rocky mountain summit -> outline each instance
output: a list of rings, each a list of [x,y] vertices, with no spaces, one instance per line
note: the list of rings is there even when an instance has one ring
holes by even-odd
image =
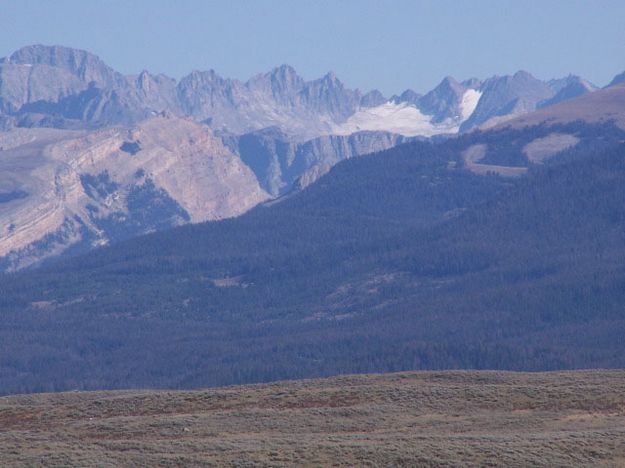
[[[539,108],[546,107],[592,92],[596,91],[598,87],[586,80],[576,75],[568,75],[570,76],[560,79],[550,80],[548,84],[556,94],[551,98],[546,101],[541,102],[538,106]]]
[[[408,90],[389,99],[376,90],[365,92],[348,88],[331,72],[318,79],[306,81],[290,66],[283,65],[244,81],[222,77],[214,70],[192,72],[178,81],[163,75],[153,75],[146,71],[134,76],[125,76],[111,68],[95,55],[85,51],[58,46],[33,45],[25,47],[0,60],[0,124],[1,128],[22,127],[48,127],[70,129],[101,128],[112,125],[131,125],[163,111],[192,118],[209,126],[220,135],[240,135],[271,127],[277,127],[292,139],[300,142],[324,135],[342,135],[367,130],[397,133],[407,136],[424,136],[468,130],[489,121],[518,115],[593,91],[595,87],[577,76],[544,82],[523,71],[512,76],[494,77],[482,81],[474,78],[460,82],[448,76],[434,89],[424,95]]]
[[[463,124],[461,129],[468,129],[483,124],[492,119],[505,118],[533,111],[537,108],[538,104],[552,97],[556,93],[548,84],[537,79],[527,72],[520,71],[511,76],[489,78],[482,83],[479,89],[482,94],[473,112]]]
[[[0,113],[5,114],[5,121],[12,122],[12,126],[28,127],[33,126],[64,128],[76,128],[103,127],[109,125],[136,122],[149,116],[148,110],[132,85],[126,77],[110,68],[96,56],[85,51],[56,46],[52,47],[38,45],[22,48],[10,56],[0,60]]]
[[[331,133],[333,124],[345,120],[357,110],[366,100],[360,91],[347,89],[334,74],[329,73],[320,79],[306,82],[290,66],[284,65],[267,73],[256,76],[244,83],[237,80],[221,78],[214,70],[206,72],[193,72],[181,80],[177,87],[177,94],[182,112],[224,133],[240,134],[272,126],[278,126],[284,131],[297,138],[308,137]],[[367,103],[376,102],[368,97]]]

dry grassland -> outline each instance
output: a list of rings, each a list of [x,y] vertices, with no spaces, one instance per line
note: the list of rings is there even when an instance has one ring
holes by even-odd
[[[548,373],[462,372],[416,372],[382,375],[352,376],[192,391],[142,391],[82,392],[0,397],[0,466],[198,466],[202,465],[253,466],[563,466],[625,466],[625,370]]]

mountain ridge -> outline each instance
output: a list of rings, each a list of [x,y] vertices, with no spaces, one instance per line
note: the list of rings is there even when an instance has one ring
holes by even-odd
[[[62,390],[78,380],[91,388],[126,386],[192,387],[328,375],[334,373],[412,369],[475,368],[535,370],[622,366],[623,236],[623,130],[610,125],[573,124],[474,132],[438,143],[430,141],[410,142],[379,154],[345,160],[305,190],[274,204],[259,206],[241,217],[212,223],[189,225],[131,240],[78,257],[61,259],[35,271],[3,276],[0,310],[7,319],[0,328],[5,391]],[[478,162],[495,167],[526,167],[527,177],[515,178],[473,172],[463,159],[463,151],[476,145],[487,147]],[[555,136],[570,135],[564,145],[532,162],[526,154],[530,146]],[[69,358],[74,364],[71,376],[63,371]],[[71,341],[61,330],[72,329]]]
[[[0,205],[0,218],[3,222],[0,232],[0,254],[9,269],[24,267],[74,246],[100,245],[127,237],[188,222],[196,222],[233,216],[241,213],[270,197],[259,186],[251,170],[204,126],[185,119],[161,116],[146,120],[130,128],[105,129],[94,132],[71,132],[47,129],[22,129],[21,133],[0,134],[2,186],[24,194],[21,198],[9,199]]]
[[[0,60],[0,111],[3,115],[3,126],[101,127],[118,124],[129,125],[162,111],[187,116],[206,123],[218,132],[242,134],[277,125],[300,141],[338,132],[349,119],[359,112],[397,103],[413,107],[413,113],[433,127],[429,131],[416,128],[403,135],[413,136],[463,131],[481,124],[491,117],[533,111],[540,101],[545,106],[560,91],[524,72],[518,72],[510,77],[494,77],[481,81],[473,78],[459,82],[448,76],[435,89],[422,96],[409,90],[388,99],[377,90],[365,92],[348,88],[331,72],[316,80],[304,81],[291,66],[285,64],[254,76],[245,81],[221,77],[214,70],[193,71],[179,80],[143,71],[137,75],[124,76],[111,68],[95,55],[83,50],[59,46],[34,45],[24,47]],[[476,102],[466,116],[460,109],[462,94],[470,90],[481,93]],[[594,87],[581,85],[559,94],[557,102],[591,91]],[[373,112],[376,128],[361,128],[395,131],[384,127],[384,114]],[[455,123],[437,126],[446,121]]]
[[[162,74],[156,76],[144,70],[136,75],[123,76],[90,52],[65,47],[36,45],[27,46],[0,60],[0,128],[7,161],[0,191],[0,219],[4,224],[0,239],[0,251],[4,266],[12,268],[65,251],[76,252],[83,238],[94,244],[120,239],[120,222],[103,230],[91,219],[96,215],[79,210],[82,214],[52,220],[48,202],[60,207],[64,202],[47,195],[40,206],[32,205],[31,188],[19,182],[38,180],[33,174],[44,169],[27,166],[20,175],[14,154],[40,150],[22,138],[31,126],[35,143],[44,128],[59,128],[59,134],[75,141],[72,132],[86,132],[82,139],[108,130],[133,133],[133,129],[167,116],[207,127],[254,175],[239,184],[241,206],[218,212],[213,206],[202,218],[188,211],[186,195],[178,188],[155,185],[149,199],[143,191],[144,214],[132,221],[122,221],[139,233],[180,223],[235,216],[253,207],[244,194],[256,193],[255,203],[303,189],[328,172],[338,161],[382,150],[413,140],[439,136],[444,138],[478,128],[483,129],[505,121],[518,122],[518,116],[554,115],[560,108],[572,108],[580,119],[590,112],[585,102],[595,103],[607,92],[574,75],[544,83],[523,70],[513,75],[480,80],[473,78],[461,82],[448,75],[434,89],[424,95],[408,90],[387,100],[377,89],[366,93],[348,88],[331,72],[318,79],[306,81],[286,63],[243,81],[221,77],[215,70],[194,71],[177,81]],[[489,165],[488,154],[484,160],[466,161],[474,171],[523,174],[527,168]],[[101,179],[102,174],[86,170],[74,176],[97,183],[100,191],[112,189],[118,181]],[[47,213],[39,229],[19,227],[38,213]],[[142,176],[128,181],[122,191],[141,190],[146,181]],[[536,145],[549,146],[575,141],[575,136],[563,135]],[[151,206],[157,199],[171,210],[166,221]],[[621,109],[609,102],[607,106],[592,104],[596,109],[611,109],[609,118],[620,118]],[[204,188],[205,203],[213,199],[212,188]],[[142,149],[132,138],[128,148]],[[22,142],[12,149],[11,138]],[[542,149],[537,152],[547,154],[554,149]]]

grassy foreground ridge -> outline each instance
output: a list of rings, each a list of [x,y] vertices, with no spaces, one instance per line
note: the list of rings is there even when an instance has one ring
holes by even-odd
[[[74,466],[194,466],[201,465],[274,466],[294,465],[339,466],[621,466],[625,465],[625,370],[595,370],[540,373],[479,371],[410,372],[380,375],[360,375],[190,391],[119,391],[21,395],[0,398],[0,461],[3,466]]]

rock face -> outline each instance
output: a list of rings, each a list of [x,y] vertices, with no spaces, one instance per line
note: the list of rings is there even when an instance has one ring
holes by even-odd
[[[437,123],[444,121],[446,119],[459,119],[462,115],[462,110],[461,108],[463,96],[468,89],[474,89],[465,86],[459,83],[452,77],[446,77],[436,88],[419,99],[418,104],[423,113],[433,116],[433,121]]]
[[[345,136],[335,135],[319,137],[302,143],[294,142],[280,129],[273,127],[226,140],[227,145],[253,170],[263,189],[273,196],[280,196],[294,188],[301,188],[313,182],[336,164],[342,160],[387,149],[408,140],[403,136],[386,132],[360,132]]]
[[[333,124],[344,121],[362,105],[371,105],[380,102],[380,96],[370,93],[364,97],[358,90],[349,90],[331,73],[318,80],[306,82],[289,66],[284,65],[265,74],[257,75],[245,83],[235,80],[221,78],[213,70],[206,72],[194,72],[181,80],[177,87],[178,97],[182,111],[197,120],[206,122],[212,127],[223,132],[239,134],[257,130],[267,127],[278,126],[290,136],[302,139],[326,133],[331,133]]]
[[[41,101],[56,102],[68,96],[79,94],[87,89],[91,82],[100,89],[111,88],[120,88],[126,86],[126,81],[124,77],[110,68],[97,57],[87,52],[58,46],[49,47],[38,45],[23,48],[17,51],[10,56],[0,60],[0,68],[2,75],[2,87],[0,91],[3,108],[10,111],[20,109],[23,105]]]
[[[260,188],[252,171],[204,126],[179,118],[155,117],[133,127],[107,129],[88,133],[48,129],[16,129],[0,135],[0,255],[5,270],[20,268],[70,249],[79,250],[188,222],[198,222],[236,216],[268,198],[268,194]]]
[[[551,98],[554,94],[553,89],[527,72],[520,71],[511,76],[495,77],[486,80],[480,87],[481,97],[474,111],[467,121],[463,123],[461,129],[468,129],[482,124],[493,118],[517,115],[535,110],[539,103]]]
[[[23,48],[6,58],[0,60],[0,112],[14,116],[15,124],[21,126],[47,126],[65,128],[84,126],[100,127],[112,124],[128,123],[147,118],[149,112],[131,84],[124,76],[110,68],[96,56],[85,51],[56,46],[49,46],[36,45]]]

